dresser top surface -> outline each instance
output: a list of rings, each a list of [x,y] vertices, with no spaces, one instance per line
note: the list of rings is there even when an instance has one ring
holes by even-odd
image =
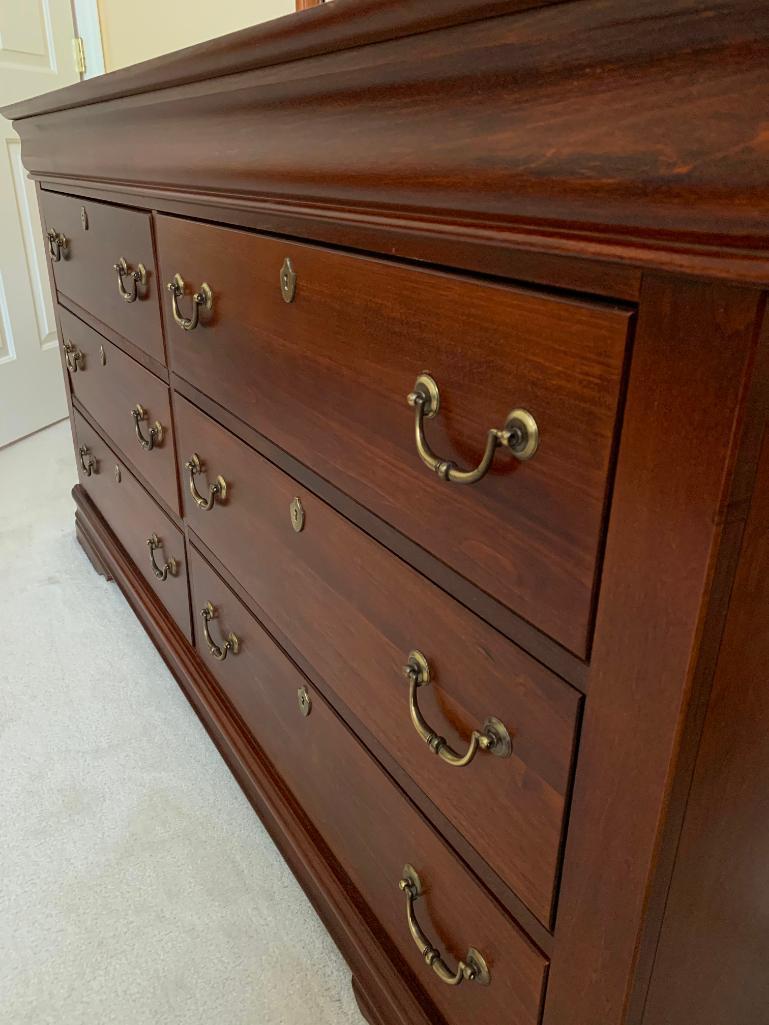
[[[327,4],[5,108],[21,137],[23,162],[32,177],[57,190],[94,189],[100,198],[200,216],[200,211],[170,205],[204,201],[217,220],[394,255],[446,263],[434,242],[438,236],[457,253],[482,245],[502,256],[464,261],[466,267],[524,280],[504,256],[511,250],[623,268],[652,268],[764,287],[769,279],[769,130],[769,6],[761,0],[574,0],[564,3],[530,0],[336,0]],[[632,299],[632,287],[598,284],[585,290]]]
[[[334,0],[328,4],[284,16],[91,79],[0,108],[0,113],[9,119],[16,120],[133,95],[322,55],[360,46],[387,41],[496,16],[551,6],[560,0],[443,0],[438,4],[417,0]]]

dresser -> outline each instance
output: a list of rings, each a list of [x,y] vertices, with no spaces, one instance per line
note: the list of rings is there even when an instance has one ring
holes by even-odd
[[[754,1],[336,0],[326,5],[6,108],[39,198],[78,468],[75,531],[94,568],[120,587],[349,963],[360,1011],[372,1025],[764,1025],[769,1023],[769,473],[769,324],[765,313],[769,268],[769,6]]]

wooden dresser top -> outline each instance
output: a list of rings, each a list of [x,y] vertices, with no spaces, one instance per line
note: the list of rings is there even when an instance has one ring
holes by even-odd
[[[769,279],[769,126],[769,6],[754,0],[705,3],[700,0],[584,0],[559,4],[480,0],[337,0],[332,4],[290,16],[5,108],[22,138],[24,165],[49,188],[87,188],[119,202],[151,196],[173,212],[173,203],[202,203],[209,217],[246,223],[251,213],[262,228],[333,242],[341,224],[361,249],[466,266],[481,272],[553,281],[556,261],[575,256],[604,273],[603,288],[571,269],[563,285],[634,300],[641,268],[652,267],[761,285]],[[508,254],[533,251],[549,263],[539,276],[532,261],[521,271]]]

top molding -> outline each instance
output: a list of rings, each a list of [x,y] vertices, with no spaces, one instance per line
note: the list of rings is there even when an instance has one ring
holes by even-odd
[[[44,186],[318,240],[530,280],[532,261],[540,261],[541,281],[551,285],[553,264],[598,269],[603,282],[583,289],[628,298],[632,288],[615,275],[650,268],[765,287],[769,280],[769,7],[765,0],[574,0],[558,4],[509,0],[336,0],[316,8],[3,109],[21,135],[23,164]],[[565,287],[581,288],[581,269],[564,276]]]
[[[501,15],[549,6],[561,0],[439,0],[438,4],[430,0],[333,0],[333,2],[279,18],[113,72],[0,108],[0,114],[11,121],[191,83],[289,62]]]

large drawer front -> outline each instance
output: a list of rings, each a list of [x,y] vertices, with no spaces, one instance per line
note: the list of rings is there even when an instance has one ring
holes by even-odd
[[[501,602],[582,657],[588,647],[630,313],[614,307],[566,299],[267,238],[240,231],[166,217],[157,218],[158,251],[164,283],[179,273],[186,284],[178,311],[189,318],[193,310],[192,293],[205,282],[213,292],[212,309],[198,306],[199,322],[195,330],[182,330],[171,315],[169,294],[163,305],[172,369]],[[540,447],[531,460],[520,463],[507,448],[498,449],[487,475],[473,485],[444,482],[421,461],[415,446],[415,411],[406,403],[419,375],[427,369],[439,387],[439,414],[425,422],[427,441],[437,455],[466,469],[478,463],[490,428],[502,428],[511,410],[521,407],[534,416],[540,431]],[[284,301],[279,277],[287,259],[297,277],[293,301]]]
[[[202,629],[196,628],[198,650],[256,740],[414,974],[449,1023],[503,1022],[507,1025],[534,1025],[539,1019],[547,962],[503,913],[356,740],[193,547],[190,552],[193,607],[197,613],[210,603],[216,616],[208,624],[211,640],[220,653],[230,632],[238,638],[237,654],[228,651],[222,661],[211,654]],[[416,920],[453,970],[472,945],[488,963],[491,979],[487,987],[468,980],[453,988],[437,979],[416,947],[407,929],[405,899],[398,886],[406,863],[416,868],[426,893],[415,902]],[[298,699],[302,687],[309,699],[309,715],[304,715]]]
[[[78,450],[76,454],[80,482],[144,577],[187,638],[192,639],[184,539],[182,533],[149,495],[111,448],[80,414],[74,412],[74,424]],[[165,573],[165,579],[160,579],[154,570],[161,572],[174,559],[173,571]],[[151,551],[148,540],[157,537],[158,547]]]
[[[134,466],[174,512],[180,513],[169,392],[168,385],[66,310],[59,309],[72,393],[87,409]]]
[[[306,659],[498,874],[545,924],[550,922],[580,703],[579,695],[501,635],[178,395],[176,420],[181,460],[197,455],[204,469],[192,481],[203,499],[219,474],[227,484],[226,501],[204,511],[183,488],[186,521],[254,598],[273,627]],[[402,671],[412,650],[420,650],[429,661],[433,682],[419,689],[419,704],[428,723],[458,751],[465,749],[472,731],[492,715],[504,723],[512,737],[512,757],[500,758],[481,751],[470,765],[459,769],[437,758],[418,735],[409,717],[409,689]],[[304,527],[297,533],[289,510],[295,497],[303,503]]]
[[[63,239],[63,244],[45,242],[60,257],[53,262],[54,278],[59,295],[70,299],[111,329],[137,346],[160,363],[165,363],[165,356],[158,299],[158,283],[155,265],[150,214],[47,191],[40,193],[46,230]],[[114,266],[124,259],[128,270],[121,279],[123,291],[129,296],[136,290],[136,299],[129,303],[120,294],[120,282]],[[145,268],[145,281],[142,285],[132,280],[130,273],[139,269],[139,263]]]

